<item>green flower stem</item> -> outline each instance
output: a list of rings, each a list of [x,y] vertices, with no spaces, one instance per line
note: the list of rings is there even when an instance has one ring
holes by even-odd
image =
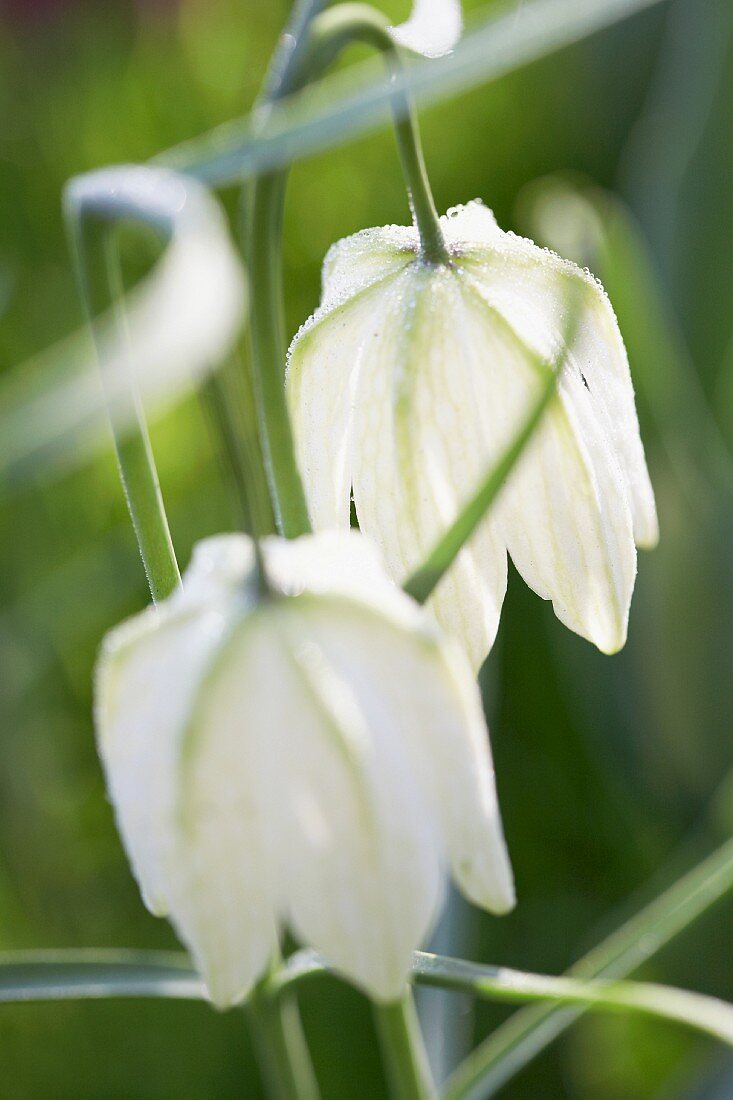
[[[276,1000],[270,995],[266,978],[250,997],[246,1009],[261,1071],[268,1094],[275,1100],[319,1100],[319,1091],[302,1027],[297,1002],[292,994]]]
[[[287,169],[260,176],[251,186],[248,205],[246,254],[251,278],[250,326],[254,383],[266,469],[278,530],[291,539],[310,531],[306,500],[298,468],[284,390],[285,339],[283,322],[281,257],[283,212]],[[295,16],[298,31],[290,30],[284,37],[283,58],[274,60],[259,108],[261,124],[265,124],[271,105],[319,76],[348,44],[359,41],[377,49],[386,56],[393,78],[400,70],[399,53],[390,35],[387,18],[367,4],[344,3],[317,15],[322,4],[309,0]],[[447,251],[425,167],[418,127],[408,94],[402,91],[394,93],[395,133],[412,212],[420,238],[422,253],[427,262],[446,261]]]
[[[259,105],[269,105],[285,97],[297,88],[297,75],[300,71],[302,57],[307,48],[310,30],[313,23],[329,0],[296,0],[287,28],[281,37],[279,45],[271,61],[259,101]]]
[[[285,348],[283,318],[281,256],[286,172],[278,172],[257,178],[251,186],[246,250],[250,277],[250,324],[254,394],[267,479],[277,528],[288,538],[310,532],[306,501],[296,461],[284,387]],[[256,1044],[261,1071],[273,1100],[319,1100],[320,1094],[295,997],[275,998],[270,995],[267,976],[251,996],[246,1009]],[[327,0],[297,0],[288,26],[273,57],[259,106],[265,117],[270,104],[290,92],[310,24]],[[260,561],[259,579],[266,586],[264,564]]]
[[[357,42],[370,46],[384,55],[393,83],[402,71],[399,51],[389,31],[389,21],[381,12],[365,3],[343,3],[324,12],[313,21],[309,34],[308,49],[302,65],[310,77],[321,74],[347,45]],[[396,89],[391,99],[396,138],[411,209],[420,238],[423,257],[429,262],[446,262],[447,250],[426,171],[418,123],[409,93]]]
[[[311,531],[304,491],[297,464],[284,387],[284,372],[286,348],[283,319],[282,282],[282,227],[287,171],[277,171],[258,177],[252,184],[248,194],[245,250],[251,279],[250,330],[254,389],[265,468],[277,528],[285,537],[294,538]],[[289,24],[273,57],[257,109],[262,121],[266,120],[270,106],[296,89],[310,26],[327,0],[298,0]]]
[[[374,1004],[373,1011],[392,1100],[436,1100],[437,1092],[431,1074],[412,995],[408,993],[403,1000],[387,1004]]]
[[[168,596],[180,584],[180,576],[161,493],[152,449],[143,411],[131,377],[129,399],[134,415],[132,426],[126,426],[124,432],[118,429],[113,411],[110,418],[120,475],[152,598],[156,602]],[[121,281],[114,221],[101,211],[88,210],[82,205],[68,209],[78,284],[96,348],[100,348],[101,326],[100,317],[113,305],[114,319],[122,341],[127,337],[121,305]]]
[[[213,187],[234,186],[256,174],[353,141],[382,127],[385,107],[394,99],[394,90],[379,80],[345,82],[337,78],[333,83],[339,95],[289,103],[273,115],[266,126],[258,133],[252,114],[165,151],[156,157],[157,162],[187,173]],[[520,20],[515,5],[498,5],[500,10],[470,31],[447,57],[419,60],[399,79],[398,90],[409,90],[419,105],[433,105],[492,82],[524,66],[644,10],[661,4],[661,0],[599,0],[582,4],[559,0],[523,0]]]
[[[285,344],[282,317],[281,235],[285,177],[282,172],[257,178],[251,190],[246,251],[251,283],[250,327],[254,384],[264,458],[275,517],[279,532],[290,539],[309,532],[310,527],[305,496],[296,461],[292,431],[288,413],[284,386]]]

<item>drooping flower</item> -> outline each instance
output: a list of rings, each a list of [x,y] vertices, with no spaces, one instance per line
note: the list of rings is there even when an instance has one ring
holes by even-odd
[[[653,546],[658,536],[655,506],[640,437],[627,358],[613,310],[600,285],[585,271],[524,239],[500,230],[491,212],[477,200],[440,218],[448,252],[446,262],[425,262],[416,230],[397,226],[364,231],[333,246],[324,263],[322,304],[296,336],[290,348],[287,385],[298,456],[315,529],[348,527],[352,492],[360,528],[380,546],[391,574],[401,583],[419,564],[512,439],[556,361],[562,361],[558,388],[538,429],[491,511],[440,583],[430,602],[441,624],[459,640],[477,668],[494,642],[507,582],[507,551],[527,583],[552,605],[561,621],[609,654],[624,645],[636,569],[636,546]],[[565,346],[571,303],[574,312],[572,347]]]
[[[199,543],[179,591],[108,635],[98,669],[96,707],[99,748],[122,837],[146,903],[155,913],[168,915],[195,958],[215,1002],[223,1006],[238,1002],[267,967],[283,924],[378,1000],[398,998],[404,989],[412,951],[425,939],[439,909],[446,866],[465,895],[495,913],[512,908],[514,891],[497,805],[487,731],[472,674],[459,649],[441,639],[422,611],[389,580],[368,541],[357,533],[333,533],[286,541],[272,538],[263,544],[270,594],[258,595],[252,543],[243,535],[222,536]]]

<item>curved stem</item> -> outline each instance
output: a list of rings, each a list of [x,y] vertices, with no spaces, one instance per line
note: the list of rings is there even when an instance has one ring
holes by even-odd
[[[145,419],[131,374],[128,400],[133,411],[132,426],[121,432],[113,412],[110,418],[120,475],[153,601],[157,602],[168,596],[180,582],[180,575],[159,484],[155,462]],[[69,219],[76,265],[76,274],[85,312],[96,347],[100,347],[100,317],[112,304],[115,308],[114,323],[120,331],[121,343],[126,337],[125,321],[121,309],[121,284],[117,243],[114,238],[114,227],[93,212],[89,217],[81,207]]]
[[[408,993],[403,1000],[385,1004],[374,1004],[373,1010],[387,1077],[393,1100],[436,1100],[437,1092],[431,1074],[412,995]]]
[[[260,176],[253,183],[249,197],[246,250],[251,278],[250,326],[254,382],[266,469],[278,530],[292,539],[310,530],[306,500],[298,467],[283,384],[286,348],[283,323],[281,255],[283,211],[287,169]],[[284,35],[283,60],[275,60],[259,108],[261,121],[266,120],[269,108],[274,102],[321,74],[348,43],[363,42],[385,54],[394,80],[400,69],[399,53],[391,37],[387,18],[367,4],[349,2],[315,15],[322,4],[313,0],[303,0],[301,15],[296,12],[297,32]],[[408,93],[396,90],[392,102],[395,118],[395,131],[412,214],[420,238],[422,255],[426,262],[446,262],[448,254],[425,167],[418,126]]]
[[[287,172],[279,171],[256,178],[251,187],[247,222],[246,251],[251,278],[250,327],[254,387],[266,473],[277,528],[285,537],[294,538],[311,530],[302,482],[297,465],[284,388],[285,345],[282,294],[282,225]],[[265,118],[272,104],[295,89],[311,25],[327,0],[299,0],[271,63],[258,107],[261,117]]]
[[[310,26],[308,49],[302,64],[309,77],[321,74],[347,45],[358,41],[384,54],[393,84],[401,73],[400,53],[390,33],[389,22],[381,12],[365,3],[342,3],[318,16]],[[409,92],[396,89],[391,99],[397,144],[412,214],[420,238],[422,255],[427,262],[446,262],[448,256],[439,218],[427,175],[418,124]]]
[[[251,280],[250,327],[255,394],[259,415],[262,444],[269,486],[278,529],[285,537],[294,538],[310,530],[305,494],[296,461],[292,431],[287,408],[284,383],[285,345],[282,316],[281,232],[285,177],[282,172],[257,178],[252,188],[248,222],[247,257]]]

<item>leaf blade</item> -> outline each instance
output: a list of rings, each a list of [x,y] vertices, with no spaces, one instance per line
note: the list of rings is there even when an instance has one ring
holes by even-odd
[[[82,999],[153,998],[157,997],[188,1000],[208,1000],[203,984],[183,953],[143,951],[83,951],[24,951],[0,953],[0,1004]]]
[[[601,977],[621,978],[635,970],[708,909],[733,889],[733,840],[729,840],[624,923],[576,963],[569,972],[571,976],[586,979]],[[532,1006],[515,1013],[473,1052],[455,1072],[447,1087],[446,1100],[488,1100],[516,1073],[541,1052],[582,1014],[583,1008]]]

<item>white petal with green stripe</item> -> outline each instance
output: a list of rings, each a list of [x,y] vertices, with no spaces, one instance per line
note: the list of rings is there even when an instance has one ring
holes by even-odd
[[[193,956],[214,1001],[223,1007],[241,1000],[267,967],[279,932],[285,925],[370,995],[385,1002],[402,996],[414,952],[436,921],[448,871],[471,899],[497,913],[513,906],[513,882],[502,834],[487,733],[477,689],[461,651],[439,636],[423,611],[391,582],[370,543],[360,534],[329,532],[289,542],[271,538],[263,548],[271,594],[257,598],[252,545],[244,535],[223,536],[200,543],[178,593],[109,635],[97,678],[97,721],[101,754],[123,841],[146,898],[158,912],[166,912]]]
[[[501,232],[491,212],[476,201],[441,218],[450,262],[430,265],[421,259],[416,231],[402,227],[367,230],[334,246],[325,262],[323,303],[291,344],[287,380],[289,402],[312,521],[318,529],[348,526],[352,491],[360,528],[379,545],[391,574],[401,583],[419,566],[511,442],[557,361],[562,363],[559,386],[543,421],[498,497],[494,509],[463,548],[429,603],[444,629],[459,639],[476,669],[495,641],[506,584],[507,550],[529,586],[551,602],[560,620],[608,653],[624,645],[636,570],[636,545],[652,545],[658,536],[654,501],[642,449],[627,360],[613,312],[602,289],[586,272],[523,239]],[[563,346],[572,321],[571,348]]]

